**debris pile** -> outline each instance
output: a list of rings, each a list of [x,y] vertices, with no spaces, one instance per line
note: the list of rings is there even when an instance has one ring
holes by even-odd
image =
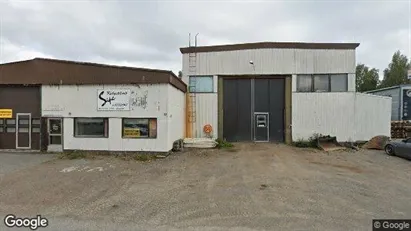
[[[386,144],[389,140],[389,137],[380,135],[382,136],[376,136],[374,137],[369,141],[363,145],[363,148],[370,149],[384,150],[384,148]]]

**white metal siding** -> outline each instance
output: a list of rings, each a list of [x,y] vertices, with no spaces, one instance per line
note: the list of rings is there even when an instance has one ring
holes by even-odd
[[[370,93],[370,94],[374,95],[385,96],[390,96],[392,99],[391,119],[392,120],[400,120],[400,116],[401,98],[400,93],[401,95],[401,88],[397,87],[399,88],[388,89]]]
[[[174,141],[184,138],[185,132],[185,95],[179,90],[169,85],[168,88],[168,140],[167,145],[172,145],[168,148],[171,149]]]
[[[64,149],[124,151],[169,151],[173,145],[169,143],[168,131],[169,125],[169,120],[176,123],[171,128],[176,129],[180,125],[179,132],[184,132],[184,123],[178,121],[184,121],[184,113],[178,113],[174,114],[181,103],[180,101],[184,98],[184,93],[180,91],[175,92],[169,91],[170,84],[156,84],[154,85],[82,85],[42,86],[42,116],[51,117],[51,116],[64,117]],[[131,101],[139,101],[146,96],[146,103],[131,104],[131,111],[97,111],[97,89],[130,89],[133,93],[131,97]],[[100,117],[109,118],[109,138],[73,138],[73,117]],[[121,126],[121,118],[157,118],[157,139],[122,139]],[[178,101],[173,105],[167,105],[169,100],[174,100]],[[171,114],[167,108],[171,106]],[[167,93],[171,92],[172,96]]]
[[[217,138],[218,136],[218,95],[215,93],[200,93],[196,95],[196,121],[193,127],[193,137],[198,138],[203,138],[207,137],[203,130],[204,125],[209,124],[213,127],[212,137]]]
[[[356,140],[366,141],[375,136],[380,135],[391,136],[391,98],[366,94],[355,94],[355,110]]]
[[[227,51],[217,52],[203,52],[197,53],[196,64],[196,73],[189,73],[189,54],[183,54],[183,74],[186,76],[190,74],[201,75],[220,75],[224,74],[229,75],[256,74],[305,74],[344,73],[355,73],[355,50],[347,50],[289,49],[252,49],[248,50]],[[254,62],[255,70],[249,63],[250,59]]]
[[[346,141],[367,140],[376,135],[383,135],[390,136],[390,113],[391,99],[387,97],[381,97],[358,93],[349,92],[343,93],[293,93],[292,96],[292,138],[294,142],[300,139],[307,139],[316,133],[326,135],[336,136],[339,141]]]

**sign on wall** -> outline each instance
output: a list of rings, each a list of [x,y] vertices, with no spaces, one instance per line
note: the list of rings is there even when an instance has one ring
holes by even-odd
[[[12,118],[12,109],[0,109],[0,118]]]
[[[411,69],[409,70],[408,71],[408,79],[411,79]]]
[[[98,105],[97,110],[102,111],[129,111],[130,109],[130,90],[128,89],[100,89],[97,93],[97,103]]]

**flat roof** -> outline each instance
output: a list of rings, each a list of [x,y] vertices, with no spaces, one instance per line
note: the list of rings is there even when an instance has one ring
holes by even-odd
[[[184,47],[179,49],[182,54],[188,53],[211,52],[228,51],[239,50],[256,49],[279,48],[283,48],[306,49],[346,49],[350,50],[355,49],[361,44],[357,43],[316,43],[294,42],[259,42],[255,43],[248,43],[236,44],[220,45],[210,46]]]
[[[0,84],[48,85],[56,85],[107,84],[154,84],[167,83],[186,93],[187,89],[186,84],[171,71],[155,69],[120,66],[83,62],[43,58],[34,58],[34,59],[8,63],[0,64]]]

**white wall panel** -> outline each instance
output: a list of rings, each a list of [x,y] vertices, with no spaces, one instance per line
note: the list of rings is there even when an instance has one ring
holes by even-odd
[[[183,54],[183,72],[184,76],[191,75],[220,75],[224,74],[229,75],[258,74],[305,74],[344,73],[355,73],[355,50],[346,50],[290,49],[280,49],[258,49],[216,52],[201,52],[196,54],[196,70],[192,73],[189,72],[189,54]],[[251,59],[254,63],[255,70],[249,63]]]
[[[391,125],[391,109],[392,99],[388,97],[385,97],[367,94],[356,94],[355,103],[355,108],[356,140],[369,140],[372,136],[383,135],[390,137]]]
[[[338,141],[348,141],[367,140],[376,135],[383,135],[390,136],[390,132],[391,98],[385,97],[370,96],[365,94],[350,92],[344,93],[292,93],[292,137],[294,142],[300,139],[307,139],[316,133],[326,135],[336,136]]]
[[[193,137],[198,138],[203,138],[207,137],[203,130],[204,125],[209,124],[213,127],[212,137],[217,138],[218,134],[218,95],[215,93],[201,93],[196,95],[196,121],[193,127]]]
[[[184,107],[185,103],[184,98],[184,93],[167,84],[158,84],[154,85],[82,85],[42,86],[42,116],[47,117],[64,117],[64,149],[93,150],[124,151],[169,151],[172,147],[172,140],[178,137],[182,138],[184,135]],[[74,124],[72,119],[76,117],[100,117],[109,118],[109,138],[75,138],[73,135]],[[131,107],[129,111],[98,111],[97,106],[98,100],[97,89],[129,89],[133,92],[131,95]],[[157,118],[157,139],[122,139],[122,118]],[[169,133],[169,129],[175,131]]]
[[[169,85],[168,88],[168,141],[167,144],[172,145],[174,141],[184,138],[185,134],[185,95],[179,90]],[[169,146],[170,150],[173,146]]]

